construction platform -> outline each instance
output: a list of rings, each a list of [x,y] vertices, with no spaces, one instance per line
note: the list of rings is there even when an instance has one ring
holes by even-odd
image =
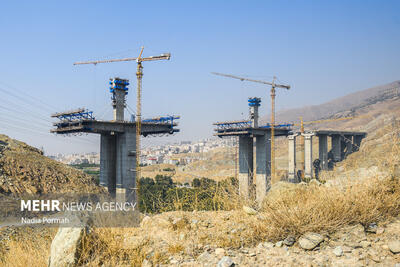
[[[81,119],[79,120],[71,120],[73,121],[64,120],[54,123],[55,129],[50,130],[53,133],[61,134],[86,133],[104,134],[119,133],[136,131],[136,122],[120,121],[104,121],[92,119]],[[179,132],[179,129],[173,128],[178,125],[172,118],[170,122],[147,122],[143,121],[141,124],[141,134],[145,137],[149,135],[170,134],[174,133]]]
[[[91,111],[88,111],[83,108],[65,112],[55,113],[51,117],[59,120],[52,125],[56,127],[50,131],[56,134],[70,134],[87,133],[100,134],[100,185],[106,187],[111,196],[115,197],[119,202],[137,202],[136,181],[137,162],[139,162],[136,144],[136,129],[137,125],[135,120],[129,121],[124,121],[124,112],[126,105],[126,97],[128,90],[129,81],[125,79],[115,78],[110,80],[110,93],[112,93],[112,102],[114,119],[111,121],[96,120]],[[155,135],[173,134],[180,131],[176,128],[179,116],[166,116],[141,120],[141,128],[140,134],[144,136]]]

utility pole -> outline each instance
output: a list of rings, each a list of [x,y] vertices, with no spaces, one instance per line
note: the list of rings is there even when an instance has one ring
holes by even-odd
[[[275,175],[275,128],[275,105],[276,89],[274,88],[284,88],[288,90],[290,89],[290,85],[276,84],[275,82],[276,78],[275,75],[272,82],[263,81],[261,80],[256,80],[242,77],[234,76],[234,75],[212,72],[212,74],[241,80],[242,81],[247,81],[259,83],[264,84],[271,86],[271,90],[270,94],[271,98],[271,181],[274,181]]]
[[[103,63],[121,62],[130,61],[137,61],[137,70],[136,74],[137,78],[137,94],[136,117],[136,184],[136,188],[139,189],[139,181],[141,176],[140,165],[140,158],[141,152],[140,154],[141,149],[140,145],[141,145],[140,139],[141,135],[141,95],[142,85],[143,69],[142,62],[148,61],[169,60],[172,54],[168,53],[165,53],[158,56],[142,57],[143,52],[144,48],[142,45],[139,56],[136,58],[130,58],[114,59],[94,61],[78,62],[74,63],[74,65],[91,64],[98,65],[96,64]]]

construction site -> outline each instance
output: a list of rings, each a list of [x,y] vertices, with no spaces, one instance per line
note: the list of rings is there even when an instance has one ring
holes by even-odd
[[[295,123],[275,123],[275,108],[276,88],[291,89],[289,85],[277,84],[275,76],[272,82],[251,79],[220,73],[211,73],[216,75],[263,84],[271,87],[270,93],[271,101],[271,118],[269,123],[261,125],[259,121],[260,115],[261,98],[253,97],[248,99],[249,113],[249,120],[230,121],[214,123],[215,129],[215,136],[222,138],[227,137],[235,138],[237,145],[235,159],[235,176],[238,180],[240,196],[245,200],[255,200],[260,206],[271,186],[271,182],[276,180],[276,164],[275,155],[276,147],[275,138],[279,137],[287,139],[288,154],[287,181],[294,183],[319,179],[319,171],[333,170],[335,163],[343,160],[349,155],[359,149],[362,139],[366,137],[366,132],[345,131],[340,129],[330,130],[326,129],[312,130],[305,129],[305,125],[316,122],[301,122],[299,131],[294,130]],[[113,121],[96,120],[92,112],[82,108],[70,111],[56,113],[51,116],[59,120],[53,124],[52,133],[66,135],[81,133],[100,134],[100,185],[106,188],[111,196],[122,202],[127,201],[139,202],[137,192],[141,175],[140,155],[141,147],[140,136],[172,134],[180,131],[176,128],[178,116],[164,116],[148,119],[141,119],[142,62],[158,60],[170,60],[170,54],[142,58],[143,46],[138,58],[130,58],[96,61],[78,62],[73,65],[108,63],[114,62],[137,61],[137,75],[136,117],[132,116],[130,122],[124,119],[129,81],[118,77],[109,80],[113,112]],[[300,138],[301,144],[301,162],[299,167],[296,160],[297,149],[295,141]],[[318,138],[317,150],[318,158],[313,158],[313,137]],[[351,119],[344,117],[327,121]]]
[[[2,2],[1,33],[0,97],[0,267],[76,267],[80,266],[185,267],[291,266],[326,267],[400,266],[400,127],[399,16],[400,2],[392,1],[272,1],[68,1]]]

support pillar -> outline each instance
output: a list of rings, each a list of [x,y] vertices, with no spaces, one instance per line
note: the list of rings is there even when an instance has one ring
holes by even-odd
[[[125,132],[118,135],[117,140],[117,155],[116,188],[117,202],[123,202],[127,201],[130,202],[134,202],[137,200],[136,183],[136,144],[135,140],[136,134],[135,132]]]
[[[256,197],[256,201],[261,204],[267,192],[270,188],[271,184],[271,132],[266,132],[265,136],[257,136],[256,139]]]
[[[299,182],[297,177],[296,170],[296,140],[297,134],[292,135],[288,136],[288,178],[289,182],[295,183]]]
[[[346,149],[345,153],[345,157],[346,157],[353,152],[353,136],[349,135],[345,135],[344,138]]]
[[[305,178],[313,179],[313,167],[312,148],[312,138],[314,134],[312,133],[308,134],[303,134],[303,135],[305,139],[305,163]]]
[[[252,183],[253,165],[253,138],[246,136],[239,136],[239,173],[238,177],[239,181],[239,194],[246,199],[250,199],[250,188]]]
[[[111,196],[115,197],[116,181],[116,136],[107,134],[101,134],[100,145],[100,186],[108,187],[108,191]]]
[[[333,158],[335,162],[338,162],[342,160],[341,155],[342,150],[341,145],[341,139],[342,139],[340,135],[332,135],[332,148]]]
[[[328,170],[328,140],[327,135],[318,135],[319,141],[319,158],[321,165],[321,169],[324,170]]]
[[[358,151],[361,145],[361,142],[364,136],[360,135],[354,135],[353,138],[353,145],[352,150],[354,151]]]

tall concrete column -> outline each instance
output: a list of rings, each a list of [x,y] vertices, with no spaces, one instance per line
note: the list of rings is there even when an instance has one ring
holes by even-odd
[[[128,201],[129,202],[137,202],[136,181],[136,144],[135,140],[136,134],[135,132],[124,132],[123,134],[119,134],[117,140],[117,178],[116,191],[117,197],[117,201],[122,202]]]
[[[257,128],[258,127],[258,123],[259,117],[258,109],[260,105],[261,99],[256,97],[254,97],[248,99],[249,105],[250,118],[252,125],[253,128]]]
[[[340,135],[332,135],[332,147],[333,157],[334,161],[338,162],[342,160],[341,154],[342,150],[341,145],[342,141],[340,140],[342,139]]]
[[[346,157],[353,152],[353,136],[349,135],[345,135],[344,138],[346,149],[345,153],[345,157]]]
[[[289,181],[294,183],[298,182],[298,181],[296,173],[296,140],[297,134],[292,135],[288,136],[288,177]]]
[[[115,92],[113,96],[113,109],[114,121],[124,121],[124,116],[125,102],[125,98],[126,92],[123,90],[119,89],[115,89]]]
[[[327,170],[328,168],[328,140],[327,135],[320,135],[318,136],[319,140],[319,158],[321,165],[322,170]]]
[[[310,134],[305,133],[307,134],[303,134],[304,138],[305,138],[304,142],[305,148],[305,154],[304,158],[305,162],[305,178],[313,179],[313,167],[312,148],[312,137],[315,135],[312,133],[308,133]]]
[[[262,202],[267,192],[270,188],[271,184],[271,136],[270,132],[266,132],[265,136],[257,136],[256,139],[256,175],[255,173],[256,179],[256,199],[259,204]]]
[[[354,135],[353,138],[353,145],[352,150],[354,151],[358,151],[361,145],[361,142],[363,138],[363,136],[359,135]]]
[[[108,188],[108,192],[113,196],[115,196],[116,180],[116,139],[115,135],[101,134],[100,145],[100,185]]]
[[[240,195],[246,199],[250,198],[250,190],[252,182],[253,168],[253,138],[246,136],[239,136],[239,173],[238,177],[239,181],[239,191]]]

